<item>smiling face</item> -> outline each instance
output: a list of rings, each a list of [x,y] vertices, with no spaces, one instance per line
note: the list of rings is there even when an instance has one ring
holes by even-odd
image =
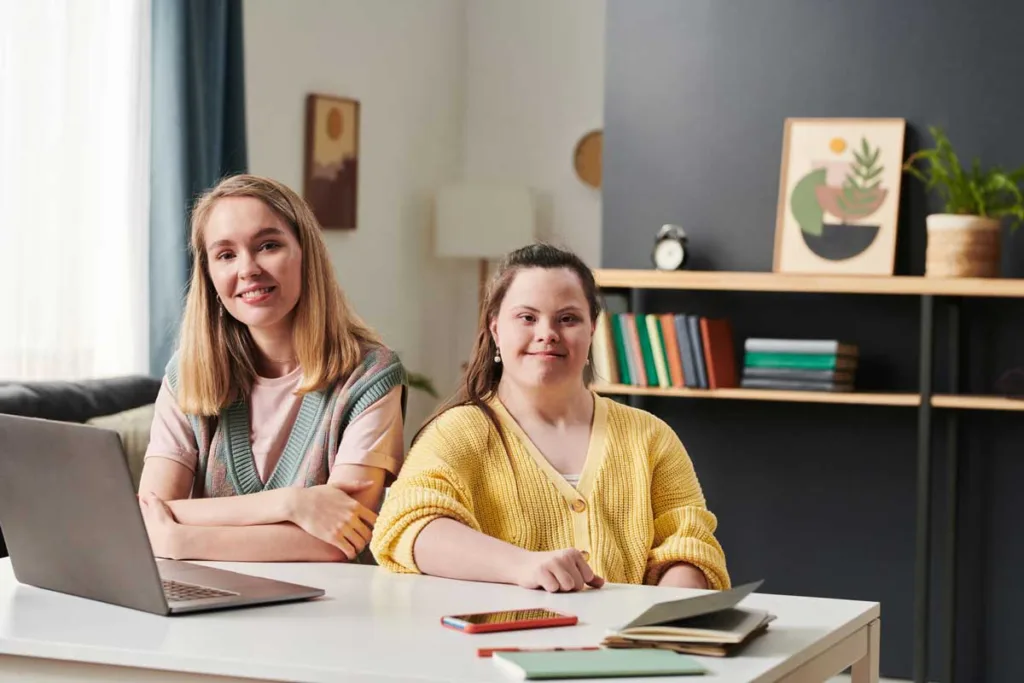
[[[269,329],[291,324],[302,289],[302,251],[295,235],[285,221],[260,200],[252,197],[227,197],[217,200],[211,211],[203,234],[210,278],[227,313],[250,328]]]
[[[500,352],[503,364],[502,377],[526,388],[549,387],[566,384],[581,384],[594,329],[586,297],[578,276],[567,268],[526,268],[518,272],[507,291],[496,316],[490,323],[491,334]]]

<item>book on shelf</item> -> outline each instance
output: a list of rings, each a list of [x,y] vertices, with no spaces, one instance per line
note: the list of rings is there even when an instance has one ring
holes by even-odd
[[[853,370],[838,370],[830,369],[822,370],[791,368],[763,367],[744,367],[742,373],[744,378],[759,379],[792,380],[828,383],[832,382],[840,384],[853,382],[854,374]]]
[[[741,388],[801,391],[814,391],[837,392],[852,391],[859,357],[859,350],[856,345],[833,339],[800,339],[748,338],[744,344],[744,362],[740,384]]]
[[[808,354],[765,352],[747,352],[744,357],[744,367],[801,369],[814,370],[853,370],[857,365],[856,357],[827,354]]]
[[[659,321],[665,346],[666,357],[668,361],[671,386],[679,388],[685,387],[682,360],[682,354],[679,344],[675,322],[675,316],[671,314],[663,314],[659,316]]]
[[[725,388],[739,386],[736,352],[731,325],[728,320],[681,313],[643,314],[626,312],[616,313],[607,312],[598,317],[592,349],[595,375],[598,382],[644,387],[671,388]]]
[[[753,337],[744,340],[742,364],[738,366],[735,340],[730,320],[682,313],[641,314],[621,310],[618,312],[607,311],[598,316],[593,347],[595,379],[600,383],[666,389],[671,387],[702,389],[733,388],[839,392],[852,391],[859,358],[859,350],[855,344],[833,339],[792,339]]]
[[[591,351],[594,375],[602,381],[614,384],[622,383],[622,378],[619,373],[619,365],[616,361],[616,346],[613,337],[612,324],[607,313],[603,312],[598,315],[595,327]]]
[[[858,349],[856,345],[835,340],[827,339],[791,339],[769,338],[746,338],[744,345],[745,352],[766,353],[783,353],[842,356],[858,356]]]
[[[707,373],[707,386],[711,389],[735,387],[737,383],[737,377],[732,329],[729,320],[724,318],[715,319],[702,317],[699,322]]]
[[[853,382],[842,383],[777,379],[765,378],[752,378],[744,376],[740,384],[741,388],[754,389],[765,389],[795,391],[831,391],[840,392],[853,390]]]

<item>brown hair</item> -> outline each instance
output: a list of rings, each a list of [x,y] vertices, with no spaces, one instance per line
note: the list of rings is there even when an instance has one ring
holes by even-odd
[[[216,202],[224,197],[249,197],[261,200],[284,221],[296,237],[302,252],[302,289],[295,311],[293,339],[297,359],[303,370],[303,381],[299,394],[326,389],[353,371],[360,361],[366,346],[381,344],[380,338],[352,310],[336,280],[320,227],[312,211],[299,195],[283,184],[265,177],[243,174],[225,178],[196,201],[191,218],[191,250],[193,265],[180,334],[178,366],[179,380],[178,403],[187,415],[217,415],[236,392],[249,393],[255,378],[255,344],[247,327],[230,315],[222,315],[216,291],[209,276],[204,231]]]
[[[487,286],[478,322],[477,334],[470,360],[459,387],[454,394],[431,415],[414,437],[413,443],[426,427],[448,410],[465,405],[475,405],[484,412],[502,435],[497,418],[487,401],[494,396],[502,375],[503,365],[494,361],[496,347],[490,332],[490,324],[497,316],[506,294],[519,271],[532,268],[551,269],[568,269],[578,277],[586,299],[592,325],[602,310],[595,278],[589,267],[574,253],[548,244],[535,243],[511,252],[503,258]],[[584,369],[584,383],[589,384],[592,379],[591,363]]]

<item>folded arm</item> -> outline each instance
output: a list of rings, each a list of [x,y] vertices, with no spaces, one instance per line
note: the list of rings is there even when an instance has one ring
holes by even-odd
[[[179,525],[180,529],[161,556],[182,560],[239,561],[264,562],[343,562],[350,559],[341,549],[318,539],[293,524],[281,523],[276,524],[253,526],[193,526]]]
[[[140,496],[150,492],[167,503],[172,514],[179,523],[198,526],[242,526],[294,522],[300,499],[309,489],[290,487],[243,495],[209,498],[189,499],[194,474],[182,464],[169,458],[151,457],[146,460],[141,477],[139,489]],[[383,490],[386,471],[376,467],[344,464],[336,466],[331,474],[330,483],[342,486],[364,482],[368,485],[348,495],[368,509],[375,510],[379,504]]]
[[[245,495],[203,499],[188,499],[193,474],[186,467],[173,460],[156,457],[147,460],[140,485],[140,499],[145,501],[153,497],[165,508],[167,519],[156,523],[151,519],[155,513],[147,513],[147,526],[155,552],[163,556],[185,559],[255,561],[341,561],[355,558],[368,543],[386,473],[379,468],[356,465],[340,465],[335,468],[327,485],[308,488],[287,488]]]

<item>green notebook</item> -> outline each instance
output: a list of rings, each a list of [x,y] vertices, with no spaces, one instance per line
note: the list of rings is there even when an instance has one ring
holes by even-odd
[[[667,650],[627,650],[601,649],[597,650],[542,652],[496,652],[493,656],[494,663],[506,673],[515,678],[530,680],[549,679],[637,677],[644,676],[696,675],[707,673],[705,668],[697,659]]]

